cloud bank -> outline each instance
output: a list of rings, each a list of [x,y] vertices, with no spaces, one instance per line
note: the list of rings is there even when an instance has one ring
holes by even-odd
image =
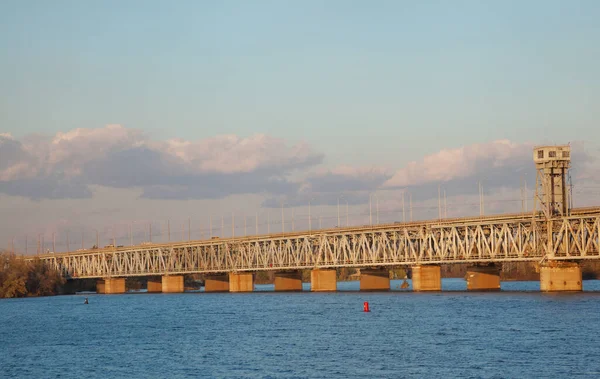
[[[464,179],[479,176],[490,176],[490,172],[504,169],[514,173],[528,169],[533,170],[532,155],[533,145],[525,143],[520,144],[505,140],[499,140],[488,143],[471,145],[453,149],[444,149],[439,152],[425,157],[420,161],[412,161],[405,167],[399,170],[384,184],[385,188],[416,186],[431,183],[443,183],[458,179]]]
[[[535,189],[536,172],[533,160],[533,143],[517,143],[506,140],[498,140],[487,143],[474,144],[451,149],[445,149],[412,162],[396,170],[381,168],[355,168],[346,166],[323,171],[317,171],[307,177],[298,192],[284,197],[266,199],[263,205],[275,207],[282,202],[291,206],[306,205],[310,199],[312,204],[336,204],[340,196],[350,204],[363,204],[369,201],[370,193],[379,190],[398,190],[410,192],[413,200],[420,201],[438,198],[438,190],[445,191],[449,196],[466,195],[478,195],[479,187],[478,182],[482,184],[485,192],[501,189],[518,189],[526,183],[529,189]],[[582,143],[571,144],[572,154],[573,179],[592,179],[599,168],[597,161],[593,156],[583,151]]]
[[[487,188],[518,188],[523,180],[527,180],[531,189],[535,182],[535,172],[532,160],[532,144],[501,140],[442,150],[399,168],[342,166],[323,168],[324,155],[303,142],[291,144],[284,140],[261,134],[243,138],[235,135],[222,135],[194,141],[179,139],[155,141],[139,130],[125,128],[119,125],[109,125],[101,128],[89,129],[79,128],[50,137],[34,135],[19,140],[6,133],[0,135],[0,193],[38,199],[88,198],[93,196],[89,186],[96,185],[114,188],[142,188],[142,197],[153,199],[213,199],[239,194],[264,194],[264,206],[279,206],[283,200],[288,206],[312,204],[335,204],[342,195],[341,201],[356,204],[366,202],[373,191],[398,189],[410,191],[416,201],[436,198],[439,184],[452,195],[466,195],[478,193],[478,180]],[[599,173],[597,160],[573,144],[574,177],[589,178]]]
[[[20,141],[7,134],[0,135],[0,192],[12,195],[21,195],[36,199],[53,198],[79,198],[92,196],[88,186],[93,184],[119,188],[143,187],[143,196],[153,198],[213,198],[242,193],[276,193],[295,190],[298,184],[289,181],[288,176],[295,171],[321,163],[324,155],[313,151],[305,142],[289,146],[284,140],[260,134],[244,138],[233,135],[225,135],[194,141],[175,139],[164,141],[152,141],[140,131],[116,125],[109,125],[98,129],[77,129],[51,137],[31,136]]]

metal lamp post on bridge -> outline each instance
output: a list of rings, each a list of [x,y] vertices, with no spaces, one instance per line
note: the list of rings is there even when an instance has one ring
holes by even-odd
[[[308,216],[308,220],[309,234],[311,231],[311,200],[313,199],[310,199],[308,203],[309,209]]]
[[[447,218],[447,203],[446,192],[445,187],[442,192],[441,185],[438,185],[438,218],[440,221],[444,218]],[[442,198],[442,194],[443,192],[443,196]],[[443,208],[442,206],[443,203]]]
[[[112,233],[112,245],[113,249],[115,249],[117,245],[116,244],[116,225],[113,225],[111,229]]]
[[[97,229],[94,228],[91,230],[95,231],[96,235],[96,249],[99,249],[100,248],[99,243],[99,233]]]
[[[284,224],[285,226],[284,215],[284,204],[282,200],[281,203],[281,208],[282,224],[282,233],[286,232],[285,231]]]
[[[375,196],[376,200],[376,210],[377,224],[379,224],[379,214],[378,201],[378,197],[376,193],[370,193],[369,196],[369,213],[370,223],[371,227],[373,225],[372,218],[372,203],[371,205],[372,196]]]
[[[412,199],[412,195],[409,191],[408,196],[409,194],[409,221],[412,222],[413,220],[413,214]]]
[[[402,215],[403,221],[405,224],[406,220],[405,205],[405,197],[404,190],[401,195],[402,205]]]
[[[322,207],[319,207],[319,229],[322,229]]]
[[[346,227],[349,227],[349,204],[347,199],[345,199],[346,201]]]
[[[309,210],[308,215],[309,233],[310,233],[312,229],[312,225],[311,208],[311,202],[316,198],[312,197],[308,202]]]
[[[340,198],[344,199],[346,202],[346,225],[348,228],[349,224],[349,219],[348,208],[349,204],[348,201],[343,194],[341,195],[339,195],[337,199],[337,209],[338,225],[338,229],[341,225],[340,218]]]
[[[484,216],[485,215],[484,202],[484,190],[481,181],[478,182],[479,188],[480,212],[480,216]]]

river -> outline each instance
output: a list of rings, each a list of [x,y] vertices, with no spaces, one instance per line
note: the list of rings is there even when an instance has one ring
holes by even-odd
[[[538,282],[504,282],[500,293],[467,293],[461,279],[443,279],[443,293],[415,293],[397,290],[402,281],[392,281],[392,291],[384,293],[360,293],[357,282],[338,283],[341,291],[334,293],[274,293],[269,285],[257,286],[255,293],[241,294],[215,293],[87,295],[90,304],[84,305],[82,295],[0,300],[0,377],[75,378],[135,377],[140,378],[236,377],[285,378],[457,377],[492,378],[600,377],[600,281],[585,281],[583,293],[542,294]],[[371,313],[363,313],[363,301],[369,301]]]

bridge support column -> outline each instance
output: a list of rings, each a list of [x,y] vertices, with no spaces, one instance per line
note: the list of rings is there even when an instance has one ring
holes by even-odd
[[[228,292],[230,287],[229,284],[229,278],[227,274],[222,274],[220,275],[209,275],[205,276],[205,292]]]
[[[252,292],[254,288],[253,273],[242,272],[244,273],[229,273],[229,292]]]
[[[441,267],[437,265],[419,265],[412,267],[412,279],[413,291],[441,291]]]
[[[550,263],[540,266],[540,290],[546,292],[573,291],[582,291],[582,274],[581,269],[577,263],[565,262],[550,262]]]
[[[390,288],[389,269],[372,269],[364,268],[360,270],[360,291],[388,291]]]
[[[489,266],[471,266],[467,268],[467,272],[465,277],[467,284],[467,290],[472,291],[496,291],[500,290],[500,271],[494,264]]]
[[[125,278],[108,278],[102,279],[97,281],[96,290],[97,294],[120,294],[125,293]]]
[[[285,271],[281,272],[275,272],[274,288],[276,292],[283,291],[302,291],[302,275],[301,271]]]
[[[162,292],[162,281],[160,277],[149,277],[147,280],[147,292],[150,293],[157,293]]]
[[[184,275],[166,275],[162,277],[162,284],[161,288],[163,293],[180,293],[184,292]]]
[[[315,292],[336,291],[337,289],[337,274],[336,269],[315,269],[311,271],[311,291]]]

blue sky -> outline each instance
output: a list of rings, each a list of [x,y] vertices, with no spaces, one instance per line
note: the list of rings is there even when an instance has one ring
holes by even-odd
[[[79,128],[99,129],[110,123],[143,132],[149,142],[177,138],[187,141],[201,141],[225,134],[246,138],[260,133],[293,145],[303,140],[316,155],[302,155],[306,162],[320,161],[313,168],[328,171],[342,165],[376,167],[393,171],[441,151],[506,139],[516,144],[538,144],[583,141],[590,152],[598,148],[600,109],[600,2],[596,1],[252,1],[104,1],[100,2],[6,0],[0,3],[0,131],[23,143],[34,134],[52,136]],[[14,204],[18,183],[4,190],[3,204]],[[48,186],[48,178],[36,177],[36,185]],[[290,170],[278,175],[307,176]],[[375,188],[385,182],[385,175],[375,181]],[[299,157],[288,157],[290,168]],[[36,199],[38,206],[52,200]],[[92,184],[110,187],[112,182]],[[282,143],[272,142],[268,150]]]
[[[560,142],[588,132],[598,115],[595,110],[600,92],[600,48],[599,3],[595,1],[502,1],[354,2],[204,1],[108,1],[89,4],[77,1],[4,1],[0,13],[0,79],[3,95],[0,104],[3,128],[18,136],[33,132],[54,133],[60,130],[116,123],[148,131],[158,138],[201,138],[223,133],[246,135],[262,133],[293,139],[305,139],[328,153],[335,164],[353,160],[350,154],[358,148],[368,151],[362,158],[378,164],[387,150],[402,146],[407,158],[442,148],[499,138],[518,140]]]

